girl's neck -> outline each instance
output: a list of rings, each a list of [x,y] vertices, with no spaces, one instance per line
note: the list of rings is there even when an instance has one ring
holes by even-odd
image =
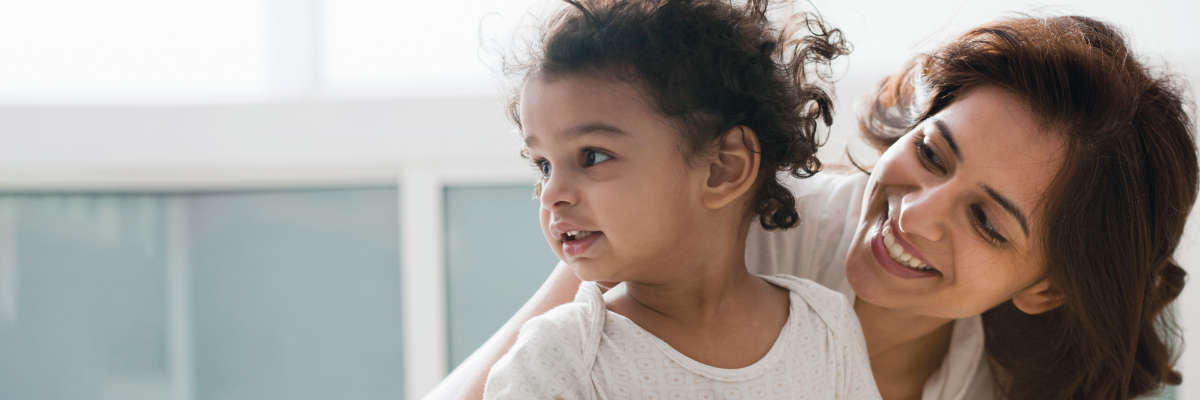
[[[628,318],[640,327],[666,342],[682,354],[702,363],[723,368],[740,368],[753,364],[765,355],[774,343],[788,316],[788,292],[750,274],[745,267],[743,241],[727,250],[728,254],[712,254],[712,248],[702,257],[691,257],[690,261],[662,267],[680,269],[668,278],[653,282],[629,280],[605,295],[608,309]]]
[[[627,281],[622,296],[642,311],[652,313],[661,317],[686,325],[701,327],[718,318],[728,307],[739,303],[758,288],[754,281],[760,281],[748,273],[742,261],[729,267],[698,268],[687,277],[663,282],[649,282]]]
[[[953,326],[953,320],[923,316],[875,306],[860,299],[855,299],[854,307],[864,333],[873,374],[883,397],[889,399],[920,398],[926,381],[941,365],[942,361],[949,349]]]
[[[752,276],[745,266],[745,242],[749,229],[749,221],[744,218],[737,230],[729,229],[729,221],[713,220],[706,224],[698,224],[696,233],[675,242],[681,247],[662,252],[676,255],[675,259],[659,261],[659,265],[643,267],[654,271],[645,279],[635,277],[624,281],[623,290],[618,292],[624,304],[610,304],[610,309],[631,318],[636,322],[650,315],[695,328],[701,328],[718,318],[730,307],[741,304],[765,286],[772,286]]]

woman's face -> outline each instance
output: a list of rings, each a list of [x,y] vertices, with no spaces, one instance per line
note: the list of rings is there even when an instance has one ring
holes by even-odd
[[[997,87],[984,86],[963,93],[956,101],[903,136],[883,154],[873,170],[863,200],[861,219],[847,258],[847,276],[859,299],[878,306],[938,318],[962,318],[977,315],[1011,298],[1041,280],[1045,271],[1040,243],[1044,232],[1041,199],[1062,163],[1064,147],[1060,135],[1039,125],[1030,109],[1013,95]]]

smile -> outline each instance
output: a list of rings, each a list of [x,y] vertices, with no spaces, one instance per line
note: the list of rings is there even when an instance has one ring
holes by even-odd
[[[918,271],[933,271],[933,268],[924,263],[917,257],[906,252],[901,244],[896,241],[891,228],[891,224],[885,224],[881,233],[885,247],[893,260],[902,265]]]
[[[870,241],[871,251],[879,265],[886,271],[899,278],[910,279],[937,277],[941,277],[942,273],[928,264],[920,257],[916,253],[911,244],[907,244],[901,236],[896,235],[893,225],[886,215],[880,219],[880,228],[877,234]]]

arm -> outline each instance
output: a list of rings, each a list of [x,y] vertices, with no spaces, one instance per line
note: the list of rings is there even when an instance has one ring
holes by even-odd
[[[557,306],[571,301],[581,281],[564,263],[559,262],[548,278],[532,297],[493,335],[456,368],[425,397],[429,399],[481,399],[489,370],[514,344],[520,327],[528,320]]]

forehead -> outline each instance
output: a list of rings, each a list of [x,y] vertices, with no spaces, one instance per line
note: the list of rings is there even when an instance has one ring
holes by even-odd
[[[601,77],[594,74],[578,73],[559,76],[549,79],[534,77],[528,80],[522,88],[519,109],[523,132],[527,143],[540,141],[544,137],[552,138],[579,126],[597,123],[614,126],[627,133],[634,134],[669,131],[671,127],[665,117],[649,106],[644,96],[634,84],[620,80]]]
[[[933,117],[945,123],[962,154],[963,161],[957,173],[971,181],[993,187],[1013,200],[1019,208],[1031,213],[1032,218],[1037,219],[1043,195],[1061,168],[1064,155],[1064,140],[1060,133],[1040,122],[1030,108],[1013,94],[994,86],[985,86],[970,90]],[[930,135],[938,130],[928,121],[924,127]]]

